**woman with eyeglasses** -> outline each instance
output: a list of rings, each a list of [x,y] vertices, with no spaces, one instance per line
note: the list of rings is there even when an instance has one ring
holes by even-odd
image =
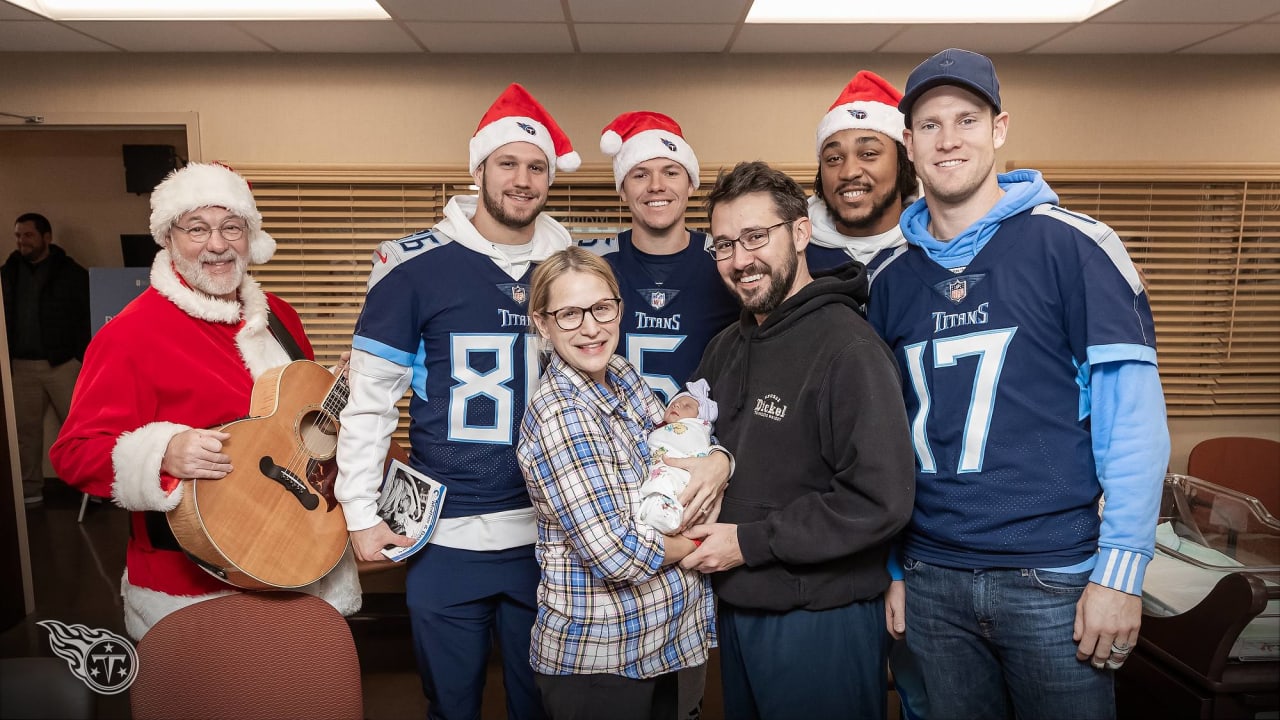
[[[646,437],[662,419],[662,406],[631,364],[616,353],[622,304],[617,282],[605,260],[575,246],[548,257],[532,275],[529,314],[550,356],[543,378],[523,419],[517,453],[538,520],[537,554],[542,573],[538,591],[538,612],[532,635],[531,661],[547,713],[553,718],[675,719],[677,712],[676,671],[703,664],[714,641],[714,601],[708,577],[677,565],[696,545],[682,535],[666,536],[637,520],[641,490],[651,459]]]

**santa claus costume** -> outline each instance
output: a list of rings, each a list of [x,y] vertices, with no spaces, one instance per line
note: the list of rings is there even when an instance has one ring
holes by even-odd
[[[247,415],[254,380],[267,370],[283,365],[291,359],[268,327],[268,311],[277,317],[309,359],[314,356],[298,315],[284,300],[265,292],[246,271],[233,300],[219,299],[191,287],[176,269],[168,247],[169,231],[182,215],[202,207],[224,207],[247,224],[250,262],[264,264],[274,252],[275,242],[261,227],[262,220],[246,180],[222,165],[193,164],[170,175],[152,194],[152,236],[164,249],[157,254],[150,273],[151,286],[102,328],[90,343],[68,417],[49,455],[59,476],[82,492],[108,498],[133,513],[122,586],[126,630],[138,639],[163,616],[194,602],[238,591],[200,568],[181,551],[162,513],[177,507],[183,491],[178,479],[160,470],[169,440],[188,429],[217,427]],[[361,594],[355,566],[349,551],[334,571],[318,582],[300,589],[323,597],[346,615],[359,609]]]

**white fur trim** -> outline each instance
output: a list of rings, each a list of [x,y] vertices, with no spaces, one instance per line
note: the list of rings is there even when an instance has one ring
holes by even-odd
[[[299,590],[323,599],[331,605],[342,615],[348,616],[358,612],[362,604],[362,590],[357,566],[352,548],[349,545],[338,564],[324,577],[312,584],[299,588]]]
[[[905,125],[904,115],[894,107],[878,102],[858,101],[837,106],[826,113],[819,124],[816,135],[816,155],[821,158],[822,148],[826,141],[837,132],[848,129],[866,129],[881,133],[900,143],[903,142],[903,132]],[[855,117],[859,112],[865,116],[861,118]]]
[[[167,511],[177,507],[182,495],[182,489],[180,485],[171,493],[165,492],[160,486],[160,468],[168,443],[174,436],[191,428],[185,425],[166,422],[154,422],[122,434],[117,440],[112,451],[112,461],[115,479],[112,486],[112,496],[115,503],[123,508],[134,511]]]
[[[205,321],[228,324],[239,323],[243,317],[244,327],[237,333],[236,343],[245,365],[255,380],[266,371],[289,363],[291,358],[270,331],[267,320],[268,306],[266,296],[257,281],[246,272],[237,291],[237,302],[213,297],[193,289],[184,284],[174,269],[169,251],[163,249],[156,256],[151,273],[151,284],[160,293],[189,315]]]
[[[548,160],[548,169],[550,180],[554,181],[554,171],[557,165],[557,158],[551,134],[543,123],[528,117],[508,116],[494,121],[479,129],[469,142],[469,172],[473,175],[486,158],[501,146],[515,142],[524,142],[532,144],[542,150]],[[533,129],[532,133],[522,127],[521,124]]]
[[[268,307],[265,294],[257,283],[246,275],[246,282],[242,283],[239,295],[243,310],[244,326],[237,334],[235,341],[246,366],[255,380],[268,370],[287,364],[292,360],[270,330],[267,319]]]
[[[126,631],[135,641],[141,639],[145,633],[161,619],[173,612],[202,601],[233,594],[238,591],[230,588],[224,591],[192,596],[173,595],[133,585],[128,581],[128,572],[126,568],[121,580],[121,595],[123,600]]]
[[[126,631],[135,640],[140,640],[145,633],[160,620],[171,613],[199,602],[233,594],[240,591],[229,586],[227,590],[193,596],[174,595],[133,585],[129,582],[127,568],[121,578],[121,594],[123,601]],[[357,567],[352,550],[349,546],[338,564],[326,577],[297,590],[324,599],[345,617],[359,611],[362,603],[362,593]]]
[[[276,241],[262,229],[262,217],[257,208],[250,186],[244,178],[222,165],[193,163],[171,173],[151,192],[151,205],[150,228],[154,241],[164,248],[171,228],[183,214],[204,207],[222,207],[245,220],[249,228],[250,261],[255,264],[263,264],[270,260],[276,248]]]
[[[606,154],[612,154],[616,189],[620,189],[624,179],[629,171],[640,163],[657,158],[666,158],[673,159],[684,167],[689,174],[693,189],[699,188],[699,163],[692,149],[684,139],[677,134],[666,130],[654,129],[636,133],[623,142],[615,155],[605,150],[609,132],[602,136],[601,147]]]

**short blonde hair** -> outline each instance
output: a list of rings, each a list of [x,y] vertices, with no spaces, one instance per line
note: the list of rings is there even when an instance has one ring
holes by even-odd
[[[578,272],[599,277],[604,282],[615,297],[619,297],[621,293],[616,277],[607,262],[595,254],[576,246],[572,246],[566,249],[556,252],[540,263],[534,271],[531,279],[529,315],[542,314],[548,310],[551,287],[555,280],[570,272]]]

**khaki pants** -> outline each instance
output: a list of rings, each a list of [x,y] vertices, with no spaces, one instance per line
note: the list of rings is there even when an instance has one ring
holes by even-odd
[[[82,363],[74,359],[53,367],[45,360],[32,360],[12,359],[15,410],[24,498],[41,497],[43,486],[44,417],[47,408],[52,407],[60,424],[64,421],[68,412],[74,386]]]

